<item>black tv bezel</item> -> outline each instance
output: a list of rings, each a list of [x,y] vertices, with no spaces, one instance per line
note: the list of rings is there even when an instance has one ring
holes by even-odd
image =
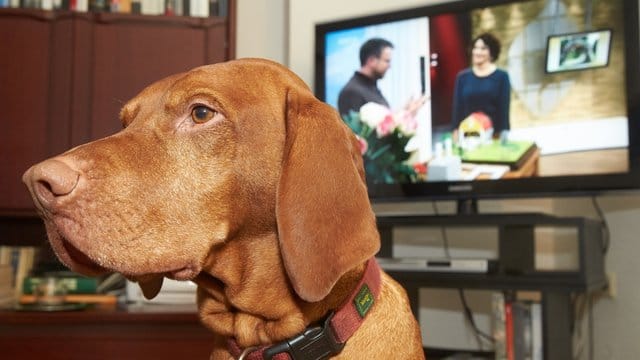
[[[497,199],[505,198],[548,197],[595,195],[612,191],[640,189],[640,108],[640,66],[640,42],[639,5],[637,0],[623,0],[625,19],[624,31],[627,110],[629,138],[629,171],[625,173],[539,177],[512,179],[442,182],[430,182],[407,184],[368,184],[369,195],[371,202],[392,202],[438,200]],[[527,2],[532,0],[457,0],[451,2],[429,5],[421,7],[375,14],[316,24],[315,31],[315,95],[324,102],[325,87],[324,70],[325,35],[329,32],[357,27],[448,13],[453,13],[519,2]]]
[[[545,74],[556,74],[566,72],[579,71],[583,71],[601,68],[609,66],[610,61],[611,49],[611,42],[613,38],[613,30],[610,28],[602,28],[602,29],[583,31],[579,32],[567,33],[558,34],[549,36],[546,41],[545,64]],[[585,35],[595,33],[601,33],[604,32],[608,32],[610,41],[607,47],[607,54],[606,63],[599,65],[562,69],[553,71],[549,70],[549,60],[551,49],[551,43],[553,39],[567,37],[572,36]]]

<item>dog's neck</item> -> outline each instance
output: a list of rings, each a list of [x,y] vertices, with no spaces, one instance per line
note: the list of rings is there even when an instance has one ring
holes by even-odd
[[[252,238],[234,240],[214,248],[205,263],[204,270],[196,279],[198,286],[198,305],[201,321],[214,332],[222,336],[235,338],[239,346],[244,347],[272,344],[298,334],[311,324],[317,322],[341,304],[348,298],[362,277],[365,267],[365,263],[346,273],[338,282],[326,298],[316,303],[305,302],[297,296],[288,282],[277,245],[277,237],[273,233],[260,239]]]

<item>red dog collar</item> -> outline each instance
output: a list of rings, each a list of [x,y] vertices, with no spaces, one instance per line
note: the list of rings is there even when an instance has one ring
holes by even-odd
[[[329,315],[322,326],[309,327],[302,334],[274,345],[245,349],[241,349],[232,337],[228,342],[229,351],[237,360],[260,360],[264,359],[283,360],[306,360],[325,359],[340,352],[348,340],[357,330],[364,321],[367,314],[371,309],[379,295],[381,283],[381,273],[380,268],[376,260],[372,258],[367,263],[364,275],[349,298],[334,312]]]

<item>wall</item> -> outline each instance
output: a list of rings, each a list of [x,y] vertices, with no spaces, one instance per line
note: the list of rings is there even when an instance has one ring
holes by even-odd
[[[267,58],[285,64],[288,50],[288,41],[286,35],[288,27],[287,10],[286,12],[288,0],[237,0],[237,10],[238,14],[237,23],[236,55],[238,58],[245,57],[258,57]]]
[[[614,284],[615,298],[601,297],[595,301],[593,312],[594,336],[594,359],[628,359],[637,358],[640,347],[636,334],[640,333],[640,288],[637,284],[640,273],[637,256],[640,252],[640,242],[638,236],[640,229],[640,194],[635,193],[597,197],[610,227],[611,237],[611,245],[606,260],[606,270],[614,276]],[[554,206],[550,209],[560,215],[569,215],[574,214],[590,216],[595,216],[591,200],[584,198],[554,201]]]
[[[313,87],[314,27],[316,23],[361,15],[438,3],[443,1],[430,0],[390,0],[382,1],[354,0],[350,1],[328,0],[317,2],[302,0],[239,0],[237,57],[258,56],[267,57],[289,66]],[[611,246],[606,259],[607,270],[615,275],[617,294],[615,298],[599,297],[593,306],[594,359],[635,359],[640,348],[636,336],[640,331],[640,289],[636,280],[640,273],[635,256],[640,253],[640,241],[637,237],[640,231],[640,193],[599,196],[598,200],[611,229]],[[421,292],[421,318],[427,344],[440,344],[447,346],[474,347],[475,342],[471,332],[464,326],[456,300],[447,301],[452,294],[435,292],[428,290]],[[481,211],[536,211],[566,215],[595,217],[596,213],[590,199],[586,198],[540,199],[509,201],[485,201],[480,204]],[[376,207],[376,212],[410,211],[430,212],[432,204],[427,203],[406,205],[388,204]],[[578,350],[582,349],[578,358],[587,359],[589,345],[588,340],[587,321],[580,325],[582,336],[575,346]],[[470,293],[473,310],[480,314],[487,309],[482,304],[483,294]],[[451,211],[452,203],[437,204],[441,211]],[[479,315],[479,325],[485,327],[489,325],[486,317]],[[409,241],[405,246],[409,249],[414,245]]]

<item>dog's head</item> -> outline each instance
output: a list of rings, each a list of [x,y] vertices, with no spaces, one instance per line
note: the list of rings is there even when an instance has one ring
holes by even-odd
[[[301,80],[285,68],[267,60],[248,59],[201,67],[166,78],[148,87],[124,106],[121,113],[124,129],[115,135],[86,144],[34,166],[25,173],[24,179],[43,218],[52,247],[65,265],[90,276],[115,270],[139,281],[148,298],[158,293],[163,275],[178,279],[193,279],[202,269],[203,261],[213,246],[232,240],[238,234],[262,233],[277,230],[283,263],[295,291],[304,300],[317,301],[325,297],[339,278],[349,269],[375,254],[379,245],[374,216],[368,201],[358,142],[333,109],[317,100]]]

